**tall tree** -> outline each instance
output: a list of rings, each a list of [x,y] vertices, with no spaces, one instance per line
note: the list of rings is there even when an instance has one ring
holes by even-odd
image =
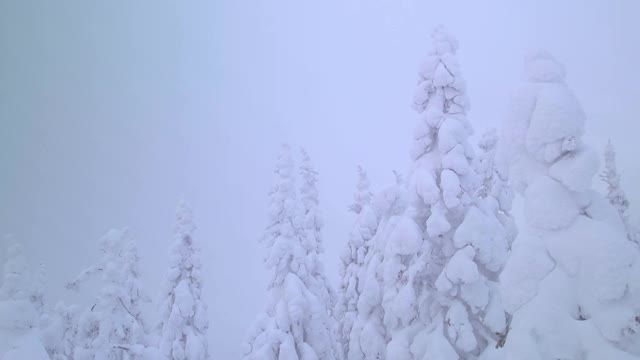
[[[321,288],[323,279],[316,277],[321,271],[313,256],[320,244],[314,244],[303,230],[307,212],[300,202],[295,183],[295,168],[290,148],[285,145],[276,165],[277,182],[268,196],[270,201],[268,222],[263,241],[267,244],[268,254],[264,264],[273,272],[268,287],[268,300],[265,312],[258,317],[250,332],[245,348],[244,359],[251,360],[304,360],[308,359],[331,360],[342,358],[339,346],[335,338],[335,327],[324,299],[315,292]]]
[[[160,321],[157,327],[160,335],[160,351],[167,360],[201,360],[208,359],[208,351],[207,334],[208,326],[207,307],[202,298],[202,264],[200,258],[200,250],[196,243],[193,235],[195,228],[192,218],[192,210],[182,201],[177,210],[175,232],[175,240],[170,252],[170,267],[165,285],[161,297]]]
[[[633,241],[638,242],[640,241],[640,235],[637,230],[631,224],[629,220],[628,209],[630,204],[625,192],[622,188],[620,183],[621,179],[620,175],[617,170],[616,157],[616,153],[611,140],[609,140],[605,149],[604,157],[605,161],[605,168],[601,175],[601,179],[607,184],[607,198],[612,206],[616,209],[625,226],[628,238]]]
[[[344,354],[349,354],[349,348],[350,334],[357,317],[357,306],[360,295],[363,291],[364,279],[363,266],[368,249],[371,245],[369,242],[376,233],[377,225],[377,217],[371,205],[373,195],[370,190],[369,180],[365,171],[359,166],[358,171],[358,181],[352,203],[349,208],[357,217],[350,233],[349,238],[340,258],[339,271],[340,279],[339,298],[336,308],[336,317],[339,323],[339,334]]]
[[[76,340],[75,359],[79,360],[88,359],[132,360],[144,358],[146,351],[147,337],[145,320],[142,314],[142,308],[148,301],[142,290],[140,284],[139,259],[135,242],[126,231],[113,229],[109,231],[100,241],[102,257],[99,263],[82,271],[76,280],[68,284],[68,288],[77,289],[80,284],[93,275],[99,274],[101,288],[91,308],[82,314]]]
[[[319,192],[317,188],[318,178],[318,173],[315,169],[307,152],[302,148],[300,149],[301,161],[299,172],[302,182],[299,189],[302,211],[302,222],[299,230],[303,241],[303,246],[307,253],[307,263],[311,264],[308,270],[313,271],[309,279],[306,283],[308,288],[323,301],[327,309],[333,310],[336,300],[336,295],[325,276],[322,262],[320,260],[319,255],[324,252],[322,237],[323,220],[319,208]]]
[[[366,251],[363,264],[358,277],[358,287],[360,291],[356,305],[357,313],[347,340],[349,340],[347,358],[351,360],[378,360],[392,357],[386,357],[386,347],[390,335],[385,325],[385,311],[384,307],[385,283],[388,274],[394,269],[397,258],[394,253],[388,254],[388,233],[394,229],[400,224],[406,223],[403,215],[407,207],[407,200],[406,189],[399,180],[397,175],[394,171],[395,180],[393,184],[382,189],[373,199],[372,206],[375,218],[379,220],[375,234],[365,245]]]
[[[616,211],[603,196],[592,190],[592,180],[599,168],[598,155],[581,141],[585,131],[586,117],[577,99],[565,82],[566,70],[555,58],[545,51],[537,51],[528,56],[525,62],[526,81],[514,91],[504,123],[501,152],[509,169],[510,177],[523,197],[524,215],[522,230],[513,244],[511,256],[500,278],[504,307],[513,317],[505,345],[486,358],[539,360],[547,359],[640,359],[640,287],[637,280],[640,275],[640,257],[636,246],[624,236],[624,227]]]
[[[386,357],[390,359],[435,359],[450,360],[478,358],[489,345],[499,341],[498,334],[504,332],[506,327],[506,316],[501,306],[496,282],[507,256],[509,244],[508,236],[493,212],[481,204],[475,194],[479,186],[479,179],[473,168],[474,151],[468,140],[473,130],[466,117],[468,104],[464,82],[455,56],[458,48],[458,41],[441,27],[437,27],[432,34],[433,47],[419,72],[418,86],[414,98],[414,109],[422,115],[414,133],[412,152],[413,163],[409,179],[410,210],[386,236],[388,264],[384,272],[385,291],[384,298],[385,324],[390,334]]]

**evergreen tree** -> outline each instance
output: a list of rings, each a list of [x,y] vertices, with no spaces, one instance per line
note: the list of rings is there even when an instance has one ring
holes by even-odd
[[[637,280],[640,275],[640,259],[637,247],[624,236],[624,227],[616,211],[605,198],[593,190],[591,182],[599,167],[598,157],[590,147],[582,143],[586,118],[578,101],[565,82],[565,68],[547,52],[540,51],[531,54],[525,61],[526,81],[513,93],[503,129],[501,153],[509,169],[509,175],[523,197],[524,215],[522,230],[513,244],[511,256],[499,279],[504,307],[512,316],[510,330],[504,340],[504,348],[494,349],[486,358],[539,360],[551,359],[640,359],[640,287]]]
[[[324,252],[321,235],[322,228],[324,224],[319,209],[319,192],[317,188],[318,174],[314,167],[308,154],[305,150],[301,148],[301,163],[299,170],[302,182],[299,190],[302,207],[302,222],[299,230],[303,242],[303,246],[307,253],[307,263],[311,264],[308,269],[313,271],[306,286],[322,301],[327,309],[333,310],[336,300],[336,296],[334,291],[327,280],[324,273],[323,265],[319,257],[320,254]]]
[[[66,306],[63,302],[58,302],[52,311],[45,314],[42,328],[40,333],[46,350],[52,360],[70,360],[74,359],[74,342],[76,338],[78,329],[77,320],[77,310],[75,306]]]
[[[161,296],[161,319],[157,327],[160,335],[160,351],[167,360],[201,360],[208,359],[208,344],[207,339],[208,321],[206,304],[202,299],[202,267],[199,248],[195,242],[193,235],[195,229],[190,208],[182,201],[178,207],[175,231],[175,241],[170,251],[170,267],[166,284]]]
[[[629,239],[636,242],[640,242],[640,235],[636,229],[634,229],[629,220],[628,210],[629,206],[629,201],[624,190],[622,189],[620,181],[620,176],[617,170],[616,159],[616,153],[611,141],[609,140],[604,152],[605,168],[601,175],[601,179],[607,184],[607,198],[612,206],[616,209],[625,226],[627,233]]]
[[[350,334],[357,317],[357,306],[359,297],[363,290],[364,278],[363,267],[370,243],[377,230],[377,217],[372,207],[372,194],[369,188],[369,180],[365,171],[359,166],[358,171],[359,177],[353,202],[348,209],[356,215],[356,219],[340,259],[339,273],[341,278],[338,304],[336,308],[336,317],[339,322],[339,335],[344,354],[349,354],[349,348]]]
[[[319,244],[311,241],[307,232],[310,229],[304,226],[309,210],[308,205],[303,206],[298,198],[295,183],[295,168],[289,147],[285,146],[278,160],[275,171],[278,181],[270,193],[269,221],[263,238],[269,251],[264,264],[273,272],[268,287],[268,301],[265,313],[259,316],[250,332],[245,349],[244,360],[285,360],[304,359],[333,360],[342,358],[338,343],[335,338],[335,324],[332,320],[325,301],[317,292],[322,286],[324,279],[315,276],[321,272],[316,258]]]
[[[75,342],[76,346],[74,351],[76,360],[93,359],[126,360],[143,359],[147,350],[147,336],[144,319],[142,315],[142,308],[148,301],[140,287],[139,259],[135,242],[131,239],[126,231],[118,230],[110,230],[100,241],[102,257],[99,263],[84,270],[74,282],[68,284],[68,288],[77,289],[80,283],[84,281],[92,275],[99,274],[101,286],[100,292],[91,308],[82,314]]]
[[[475,195],[479,185],[479,179],[473,168],[474,152],[468,141],[473,129],[465,116],[468,104],[459,66],[455,58],[458,46],[456,39],[439,26],[432,34],[433,47],[419,73],[418,88],[414,97],[414,107],[422,116],[414,134],[412,150],[413,165],[409,180],[410,211],[402,216],[395,226],[387,230],[384,279],[384,323],[390,335],[385,358],[405,360],[429,358],[446,360],[477,359],[489,345],[499,341],[499,334],[505,331],[507,319],[502,308],[496,282],[507,256],[509,245],[508,235],[490,207],[485,206]]]
[[[395,172],[395,184],[386,187],[374,197],[372,206],[375,218],[379,220],[375,234],[365,245],[366,255],[358,276],[358,287],[360,291],[356,306],[357,311],[355,320],[348,338],[348,348],[347,359],[352,360],[392,359],[386,356],[386,346],[390,335],[384,323],[385,311],[383,304],[383,298],[385,291],[385,280],[389,270],[393,270],[394,261],[398,258],[387,254],[387,248],[388,233],[394,229],[405,220],[403,215],[407,207],[407,199],[406,190]]]
[[[33,287],[26,257],[23,254],[22,244],[13,236],[8,236],[4,239],[8,245],[7,254],[8,258],[3,267],[3,281],[0,290],[0,352],[2,359],[13,360],[31,359],[36,360],[47,360],[48,356],[39,338],[37,330],[40,323],[38,313],[35,308],[31,298]]]

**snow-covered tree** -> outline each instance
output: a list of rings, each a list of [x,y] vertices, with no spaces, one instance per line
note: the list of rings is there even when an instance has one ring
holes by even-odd
[[[201,360],[208,359],[207,331],[208,327],[207,307],[202,298],[202,265],[198,248],[193,235],[195,229],[190,208],[182,201],[177,209],[177,221],[175,229],[175,241],[170,251],[170,267],[167,280],[161,296],[160,321],[158,325],[160,340],[159,348],[163,356],[169,360]]]
[[[46,282],[46,269],[45,264],[41,263],[33,277],[31,291],[29,296],[30,300],[41,318],[45,312],[45,299],[44,290]]]
[[[504,121],[500,152],[509,170],[510,178],[524,198],[524,221],[512,249],[512,254],[500,278],[504,308],[513,316],[504,348],[494,350],[486,359],[514,359],[531,360],[554,359],[638,359],[640,355],[640,261],[637,248],[626,237],[620,216],[605,198],[592,189],[592,179],[598,171],[598,155],[581,141],[584,132],[585,116],[577,99],[565,83],[565,71],[562,65],[546,52],[538,50],[525,59],[526,81],[513,93],[508,114]]]
[[[327,309],[333,310],[336,299],[336,295],[325,276],[322,262],[319,258],[319,255],[324,252],[321,235],[323,224],[322,216],[318,208],[319,204],[319,193],[317,188],[318,174],[314,168],[309,155],[305,150],[301,148],[301,163],[299,169],[302,182],[299,190],[302,207],[302,222],[300,231],[303,239],[303,246],[307,252],[307,263],[311,264],[308,269],[313,271],[310,278],[315,280],[313,282],[309,281],[307,285],[311,291],[323,301]]]
[[[339,324],[339,334],[344,354],[349,354],[349,346],[350,334],[357,317],[357,306],[359,297],[363,290],[363,265],[370,245],[370,241],[376,233],[377,225],[377,217],[372,207],[372,194],[369,188],[369,180],[365,171],[359,166],[358,171],[359,177],[353,202],[348,208],[357,216],[348,240],[340,259],[339,270],[340,279],[339,298],[335,313]]]
[[[0,288],[0,300],[28,300],[31,292],[29,279],[27,259],[23,254],[23,249],[22,245],[14,235],[6,235],[5,240],[8,245],[7,250],[7,260],[4,265],[3,272],[4,277],[2,285]]]
[[[37,329],[39,322],[38,314],[30,298],[32,287],[31,278],[29,273],[27,260],[23,253],[22,244],[13,236],[8,236],[4,239],[8,245],[7,254],[8,258],[3,267],[3,281],[0,290],[0,358],[4,360],[20,360],[24,359],[45,360],[49,358],[38,336]]]
[[[43,324],[39,334],[42,340],[46,350],[52,360],[70,360],[74,359],[74,343],[78,327],[77,324],[77,308],[74,306],[68,306],[59,301],[51,312],[46,313],[43,317]]]
[[[495,157],[498,141],[498,136],[495,128],[491,128],[484,133],[483,134],[478,142],[478,147],[481,151],[477,158],[476,171],[480,178],[481,183],[479,188],[477,191],[477,195],[481,198],[486,198],[490,192],[494,184],[496,173]]]
[[[388,232],[394,229],[401,220],[407,206],[406,191],[396,173],[394,184],[383,188],[373,199],[372,206],[373,212],[372,216],[379,220],[375,234],[365,245],[365,253],[364,262],[358,274],[358,286],[359,294],[356,306],[356,315],[348,339],[348,346],[347,359],[351,360],[392,359],[386,356],[386,345],[388,341],[389,335],[384,323],[385,311],[383,307],[384,282],[387,266],[394,260],[393,256],[385,258],[387,245]]]
[[[295,182],[295,168],[289,147],[285,146],[278,160],[275,171],[278,181],[268,196],[270,201],[268,222],[263,241],[267,244],[268,254],[264,263],[273,274],[268,286],[268,300],[265,313],[259,316],[251,330],[245,348],[244,359],[251,360],[333,360],[342,358],[340,347],[335,336],[336,327],[323,298],[316,291],[321,288],[325,277],[317,278],[317,274],[321,273],[316,258],[319,245],[313,246],[304,225],[309,205],[303,206],[297,194]]]
[[[142,308],[148,301],[141,288],[140,284],[139,259],[135,242],[129,235],[127,231],[119,230],[110,230],[100,241],[102,257],[98,264],[85,269],[74,282],[68,284],[68,288],[76,289],[80,283],[84,281],[92,275],[99,274],[101,289],[92,306],[81,315],[76,339],[75,360],[88,359],[131,360],[145,358],[147,341],[146,325],[142,313]]]
[[[607,198],[612,206],[617,210],[627,230],[628,238],[633,241],[638,242],[640,241],[640,235],[637,229],[634,229],[629,220],[628,210],[629,206],[629,201],[624,190],[622,188],[620,182],[620,176],[617,170],[616,157],[616,153],[611,141],[609,140],[604,152],[605,166],[600,178],[607,184]]]
[[[477,359],[490,344],[495,344],[506,328],[507,318],[502,308],[496,281],[507,257],[509,246],[508,235],[492,208],[484,204],[475,194],[480,184],[474,168],[474,151],[468,140],[472,133],[472,128],[466,117],[468,106],[463,79],[455,57],[458,47],[457,41],[440,26],[432,32],[433,47],[419,72],[418,87],[414,97],[414,109],[422,115],[415,131],[411,153],[413,162],[408,182],[410,205],[409,211],[396,218],[392,225],[382,231],[386,239],[383,272],[384,293],[383,297],[384,323],[388,333],[386,359],[438,359],[442,360]]]

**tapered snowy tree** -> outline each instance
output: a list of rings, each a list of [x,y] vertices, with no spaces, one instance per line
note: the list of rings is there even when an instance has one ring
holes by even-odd
[[[421,117],[415,131],[411,153],[413,162],[408,182],[410,205],[409,211],[398,219],[394,227],[385,230],[386,244],[384,259],[384,323],[389,333],[389,341],[386,348],[386,358],[395,360],[428,359],[453,360],[478,358],[488,346],[499,341],[499,334],[506,330],[507,317],[503,310],[496,282],[507,257],[509,246],[508,233],[491,208],[475,195],[481,183],[473,167],[474,151],[468,140],[472,133],[472,128],[466,117],[468,106],[464,82],[455,55],[459,46],[456,39],[438,26],[432,33],[433,47],[419,72],[418,88],[414,97],[414,107]]]
[[[45,299],[44,290],[46,282],[46,269],[45,264],[41,263],[38,268],[33,277],[31,290],[29,298],[38,313],[39,317],[42,317],[46,311],[45,306]]]
[[[311,264],[307,270],[313,271],[308,282],[307,286],[324,304],[326,308],[332,311],[335,307],[336,295],[325,276],[322,262],[320,260],[319,255],[324,252],[322,241],[322,234],[323,220],[319,208],[319,193],[317,188],[318,174],[314,168],[309,155],[305,150],[301,148],[301,163],[299,169],[302,183],[299,190],[302,207],[302,222],[300,231],[303,241],[303,246],[308,254],[307,263]]]
[[[616,209],[622,220],[627,231],[627,235],[629,239],[635,242],[640,242],[640,235],[631,223],[628,215],[629,201],[624,190],[622,189],[620,181],[621,181],[620,175],[617,170],[616,157],[616,153],[611,141],[609,140],[604,152],[605,166],[600,178],[607,184],[607,198],[612,206]]]
[[[339,325],[339,335],[344,354],[348,354],[350,334],[357,317],[357,306],[360,295],[363,291],[364,277],[363,267],[370,243],[377,230],[377,217],[372,207],[372,194],[369,188],[369,180],[365,171],[359,166],[358,171],[359,177],[353,201],[349,208],[357,217],[350,233],[349,238],[340,258],[339,271],[340,279],[339,297],[335,312]]]
[[[566,84],[564,67],[546,51],[537,51],[527,57],[525,64],[526,81],[513,94],[507,116],[504,121],[500,152],[509,170],[510,180],[515,184],[524,201],[524,219],[518,236],[512,247],[512,254],[500,278],[504,306],[513,317],[504,347],[488,354],[487,359],[517,359],[526,360],[561,359],[638,359],[640,354],[640,267],[637,247],[627,239],[620,216],[604,197],[593,190],[591,184],[599,165],[598,157],[592,149],[582,143],[585,115],[578,101]]]
[[[207,307],[202,298],[202,264],[200,258],[200,250],[193,236],[195,229],[190,208],[182,201],[178,207],[177,211],[175,231],[175,240],[170,252],[170,267],[165,285],[161,295],[160,321],[157,327],[160,336],[159,348],[163,356],[168,360],[201,360],[208,359],[208,351],[207,334],[208,326]]]
[[[251,360],[333,360],[342,358],[341,350],[335,335],[336,325],[332,319],[324,299],[315,292],[322,287],[323,279],[315,276],[322,271],[318,267],[318,262],[313,259],[319,245],[310,247],[310,239],[304,225],[308,208],[300,203],[295,182],[295,168],[289,147],[285,145],[276,165],[277,182],[268,196],[270,201],[268,223],[263,240],[267,246],[268,252],[265,263],[272,274],[268,287],[268,299],[265,313],[260,315],[251,329],[245,347],[244,359]]]
[[[125,230],[110,230],[100,241],[102,257],[99,263],[82,271],[76,280],[68,284],[68,288],[77,289],[79,285],[93,275],[99,274],[100,290],[93,305],[80,316],[78,332],[75,340],[76,346],[74,352],[76,360],[93,359],[125,360],[144,359],[148,357],[149,351],[145,320],[142,314],[142,308],[148,301],[141,288],[139,268],[139,259],[135,242]]]
[[[77,308],[74,306],[68,306],[61,302],[58,302],[52,311],[45,314],[42,328],[39,332],[46,350],[52,360],[73,360],[76,335],[78,329],[77,318]]]
[[[36,331],[39,324],[39,318],[38,313],[30,297],[33,289],[32,279],[28,270],[28,263],[26,258],[23,254],[22,244],[13,236],[8,236],[4,238],[8,245],[7,254],[8,258],[3,268],[3,281],[0,290],[0,357],[4,360],[21,360],[25,359],[36,360],[44,360],[49,359]]]
[[[407,207],[407,197],[405,189],[396,173],[394,184],[386,187],[374,196],[372,206],[375,218],[379,220],[375,234],[366,245],[366,253],[362,267],[359,272],[358,287],[361,289],[356,306],[357,312],[348,338],[349,342],[348,346],[347,359],[352,360],[380,360],[386,358],[386,346],[389,334],[384,324],[385,311],[383,307],[384,283],[386,271],[395,259],[393,256],[387,257],[386,255],[388,232],[393,230],[403,219],[402,215]]]

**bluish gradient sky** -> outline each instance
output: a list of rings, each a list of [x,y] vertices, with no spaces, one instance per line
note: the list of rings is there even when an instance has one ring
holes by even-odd
[[[91,294],[69,295],[62,285],[98,257],[97,239],[112,227],[129,227],[139,241],[147,291],[155,295],[166,272],[167,249],[171,240],[174,212],[178,199],[183,195],[194,208],[207,271],[205,292],[210,306],[210,346],[213,359],[239,359],[244,332],[263,306],[266,277],[262,266],[263,247],[258,243],[266,217],[266,195],[272,181],[272,168],[280,143],[287,141],[306,147],[320,172],[321,207],[325,215],[326,270],[333,280],[337,277],[337,257],[347,236],[352,218],[346,210],[354,188],[357,164],[365,166],[376,188],[393,182],[392,169],[407,170],[409,141],[416,117],[409,106],[416,81],[416,70],[428,48],[430,28],[441,22],[458,36],[461,46],[459,57],[468,85],[472,108],[469,115],[478,133],[500,122],[510,91],[520,81],[522,59],[530,48],[545,47],[567,66],[569,82],[586,110],[591,141],[600,148],[609,137],[617,147],[623,183],[634,205],[639,203],[637,152],[640,46],[639,2],[631,0],[605,1],[507,1],[330,0],[315,2],[294,0],[216,1],[11,1],[0,1],[0,233],[14,233],[23,240],[33,262],[43,261],[49,269],[49,300],[81,301]],[[0,262],[5,259],[5,246],[0,246]]]

